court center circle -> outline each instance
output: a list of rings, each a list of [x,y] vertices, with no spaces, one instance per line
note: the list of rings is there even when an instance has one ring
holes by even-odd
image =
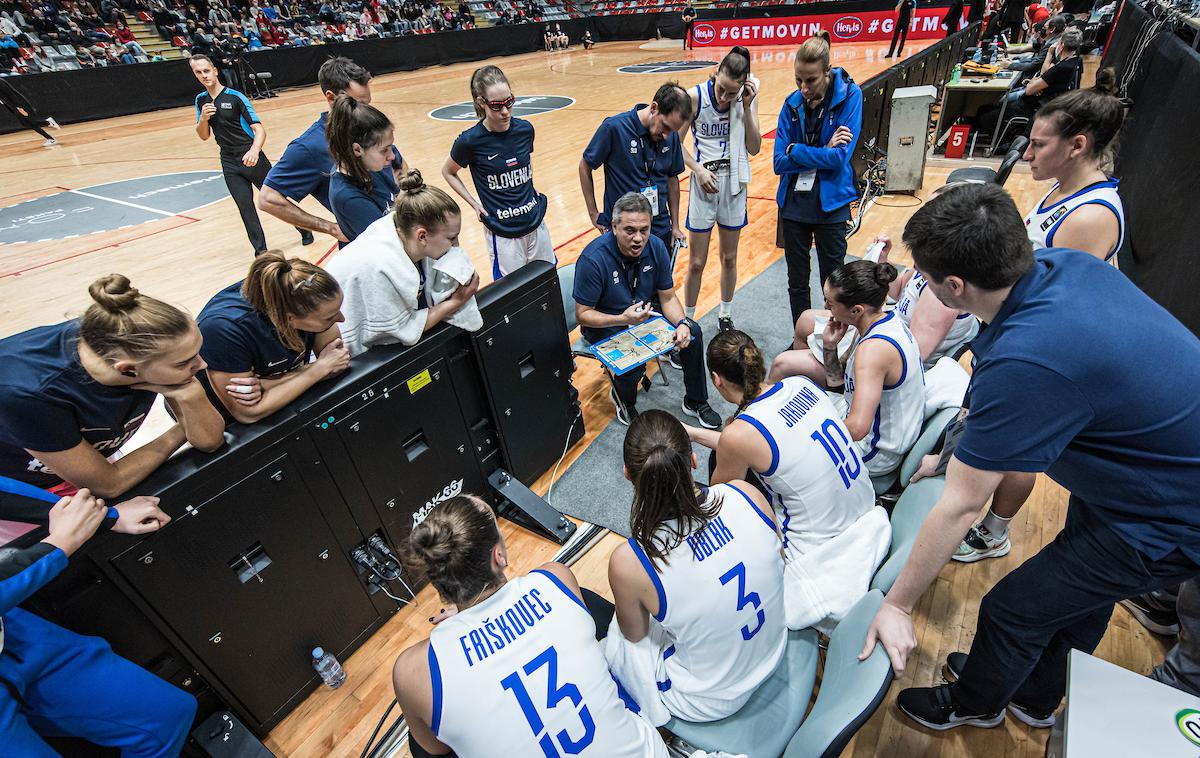
[[[512,110],[512,115],[524,118],[567,108],[576,102],[575,98],[553,95],[529,95],[516,98]],[[464,122],[477,121],[480,117],[475,113],[473,101],[466,101],[437,108],[427,114],[430,118],[441,121]]]

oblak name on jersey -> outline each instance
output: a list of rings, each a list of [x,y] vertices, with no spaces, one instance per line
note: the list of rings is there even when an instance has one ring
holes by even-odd
[[[521,596],[518,601],[492,619],[488,619],[465,635],[458,637],[468,668],[496,653],[524,634],[553,611],[553,607],[542,600],[540,590],[535,588]]]
[[[702,529],[686,538],[687,543],[697,561],[703,561],[733,541],[734,535],[724,522],[722,517],[718,515]]]
[[[817,405],[819,399],[809,387],[804,387],[776,411],[784,421],[787,427],[791,428],[802,419],[807,412]]]

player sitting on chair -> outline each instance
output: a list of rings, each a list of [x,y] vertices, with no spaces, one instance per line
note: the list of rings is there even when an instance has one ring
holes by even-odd
[[[573,290],[577,317],[584,339],[594,344],[652,317],[651,302],[657,298],[661,304],[661,315],[676,326],[674,339],[683,367],[685,392],[682,410],[706,428],[715,429],[720,425],[720,418],[708,404],[701,329],[695,321],[685,318],[683,308],[675,293],[669,254],[662,240],[651,233],[652,213],[649,201],[639,192],[628,192],[613,204],[612,229],[588,244],[579,256]],[[619,422],[628,425],[636,414],[636,392],[645,371],[644,364],[612,379],[611,395]]]

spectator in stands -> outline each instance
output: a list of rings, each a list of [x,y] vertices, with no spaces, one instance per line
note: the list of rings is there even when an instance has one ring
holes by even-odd
[[[181,34],[186,30],[180,17],[173,11],[167,8],[161,0],[157,0],[152,16],[154,24],[160,36],[167,41],[171,41],[174,36]]]
[[[76,61],[80,68],[95,68],[98,64],[96,58],[88,48],[78,44],[75,48],[76,56]]]
[[[226,6],[213,4],[210,8],[208,15],[208,26],[215,33],[229,34],[236,28],[232,15]]]
[[[131,53],[136,56],[146,56],[146,52],[136,40],[136,38],[124,21],[117,21],[113,37]]]
[[[360,103],[348,95],[338,95],[330,111],[326,132],[330,153],[335,163],[335,169],[330,175],[329,199],[338,227],[351,243],[371,224],[389,213],[396,195],[391,187],[373,181],[373,176],[390,167],[395,154],[393,125],[386,115],[369,105]]]
[[[811,268],[810,250],[815,240],[821,285],[833,271],[843,263],[846,252],[846,223],[850,218],[849,205],[857,196],[850,159],[861,129],[862,91],[845,70],[830,67],[829,32],[823,34],[809,39],[798,48],[793,71],[798,88],[786,99],[779,115],[774,150],[774,171],[780,178],[777,195],[788,276],[788,291],[793,325],[812,304],[809,280]]]
[[[1029,33],[1029,37],[1032,38],[1034,27],[1038,24],[1043,22],[1049,19],[1051,15],[1049,10],[1043,4],[1035,1],[1025,8],[1025,28]]]
[[[27,61],[29,70],[34,73],[52,71],[58,70],[58,66],[41,45],[31,45],[32,57]]]
[[[1017,117],[1031,118],[1042,105],[1060,94],[1078,88],[1083,68],[1079,53],[1082,42],[1082,32],[1072,28],[1063,33],[1053,51],[1058,61],[1053,63],[1054,57],[1047,57],[1040,73],[1026,84],[1022,94],[1004,108],[1003,116],[1007,121]],[[1000,120],[1002,107],[1000,103],[980,111],[975,118],[975,124],[980,131],[995,135],[995,130],[1001,127]],[[1008,134],[1016,135],[1011,129]]]
[[[35,7],[32,12],[32,18],[31,22],[34,32],[44,43],[65,44],[67,41],[64,33],[58,26],[54,20],[46,18],[43,11],[40,7]]]

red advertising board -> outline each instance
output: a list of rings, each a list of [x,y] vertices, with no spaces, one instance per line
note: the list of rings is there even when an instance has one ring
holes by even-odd
[[[697,22],[693,28],[694,46],[729,47],[735,45],[798,45],[822,29],[828,29],[835,44],[839,42],[890,42],[897,14],[893,10],[845,14],[808,15],[800,17],[711,20]],[[946,12],[945,8],[917,9],[913,15],[907,37],[911,40],[935,39],[947,36],[940,24]]]

